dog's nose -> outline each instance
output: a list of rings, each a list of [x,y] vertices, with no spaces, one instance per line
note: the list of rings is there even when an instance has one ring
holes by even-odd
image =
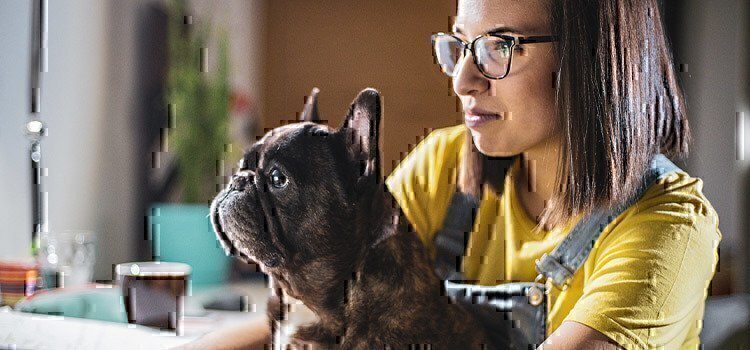
[[[240,191],[244,190],[245,188],[248,184],[249,183],[253,181],[253,175],[249,173],[239,173],[241,174],[233,175],[231,183],[231,188],[235,190]]]

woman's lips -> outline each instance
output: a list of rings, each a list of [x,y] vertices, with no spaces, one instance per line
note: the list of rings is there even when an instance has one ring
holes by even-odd
[[[465,112],[465,123],[467,127],[474,128],[489,122],[501,119],[499,114],[478,110],[469,110]]]

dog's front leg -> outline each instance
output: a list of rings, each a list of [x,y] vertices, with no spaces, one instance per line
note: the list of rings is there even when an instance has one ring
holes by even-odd
[[[338,349],[341,337],[338,337],[330,332],[329,330],[324,328],[320,323],[311,324],[299,327],[293,337],[295,343],[303,345],[306,350],[308,346],[314,349]]]

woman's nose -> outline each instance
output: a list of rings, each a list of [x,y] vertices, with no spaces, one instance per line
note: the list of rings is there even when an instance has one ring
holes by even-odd
[[[490,84],[489,80],[480,72],[473,59],[471,52],[467,52],[461,61],[457,63],[456,72],[453,78],[453,87],[456,94],[460,96],[464,96],[480,94],[488,89]]]

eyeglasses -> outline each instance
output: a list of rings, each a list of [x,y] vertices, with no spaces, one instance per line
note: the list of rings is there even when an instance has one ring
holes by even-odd
[[[431,36],[435,59],[444,73],[454,78],[457,72],[456,67],[465,56],[467,50],[471,52],[474,63],[487,79],[504,79],[509,74],[514,49],[516,45],[523,44],[544,43],[558,41],[556,36],[541,36],[519,37],[494,33],[489,33],[478,36],[468,43],[452,34],[438,33]]]

